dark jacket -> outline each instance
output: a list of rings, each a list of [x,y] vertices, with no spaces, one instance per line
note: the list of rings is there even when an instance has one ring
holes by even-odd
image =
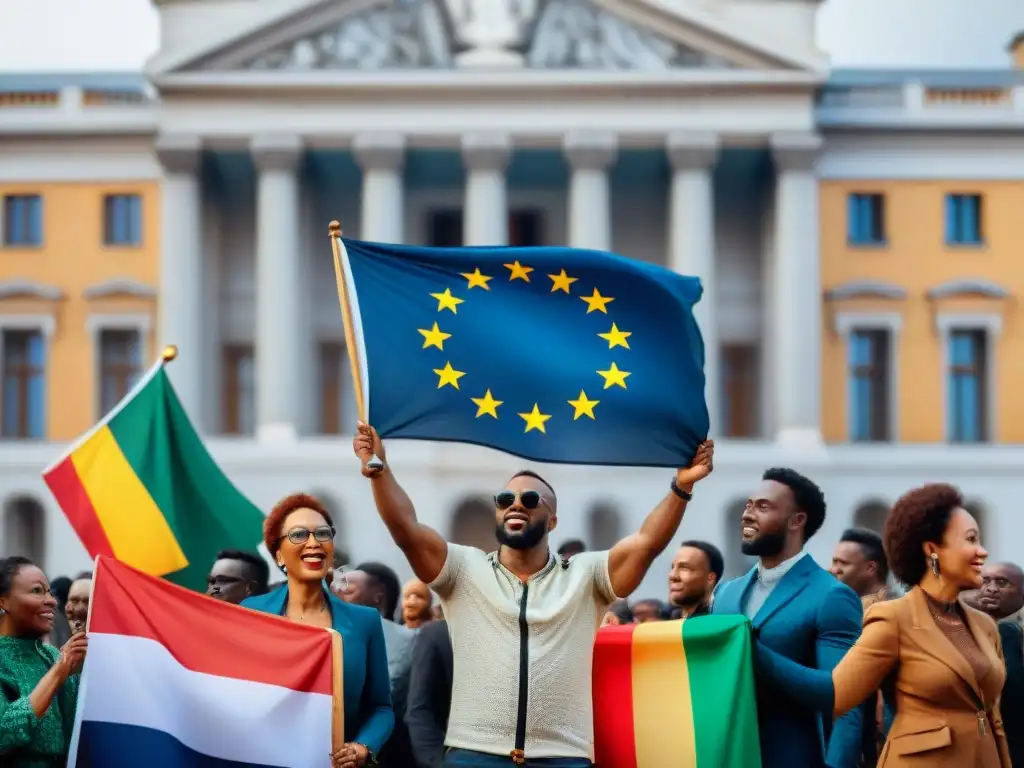
[[[999,622],[998,627],[1006,669],[1006,681],[1001,694],[1001,711],[1009,749],[1012,765],[1017,766],[1024,766],[1024,631],[1019,620],[1015,618],[1009,618]]]
[[[445,749],[444,744],[451,704],[453,672],[453,651],[446,621],[434,621],[422,626],[414,646],[405,719],[416,761],[416,768],[441,768]]]

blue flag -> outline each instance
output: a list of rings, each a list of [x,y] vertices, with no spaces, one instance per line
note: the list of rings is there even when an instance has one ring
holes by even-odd
[[[368,419],[382,437],[462,442],[486,446],[531,460],[557,463],[676,467],[687,466],[709,430],[704,396],[703,343],[691,309],[703,294],[699,279],[609,253],[556,247],[526,248],[483,247],[433,248],[342,240],[341,254]]]

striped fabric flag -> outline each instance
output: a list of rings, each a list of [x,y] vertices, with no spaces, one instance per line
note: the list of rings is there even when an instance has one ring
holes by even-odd
[[[91,557],[111,556],[146,573],[164,577],[189,589],[204,590],[207,574],[219,550],[229,548],[256,550],[262,540],[263,513],[239,492],[211,458],[177,398],[164,367],[177,353],[172,346],[113,410],[75,444],[62,458],[43,472],[43,478]]]
[[[89,625],[89,645],[70,750],[69,768],[135,768],[152,764],[165,768],[243,768],[247,766],[288,766],[296,768],[322,768],[330,764],[334,723],[343,723],[341,704],[341,638],[336,632],[295,624],[278,617],[223,603],[146,575],[116,561],[100,557],[95,570]]]
[[[614,768],[760,768],[761,761],[754,685],[749,621],[738,616],[707,616],[694,619],[603,628],[598,632],[593,663],[594,729],[597,766]]]

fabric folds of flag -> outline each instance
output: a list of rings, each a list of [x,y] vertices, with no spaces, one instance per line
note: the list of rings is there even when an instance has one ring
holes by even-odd
[[[703,293],[699,279],[610,253],[555,247],[527,248],[432,248],[373,243],[340,238],[341,273],[358,368],[358,382],[369,420],[383,437],[450,441],[483,445],[535,461],[584,464],[675,467],[687,465],[709,429],[704,394],[704,346],[692,309]]]
[[[263,513],[235,488],[206,450],[174,392],[162,359],[144,374],[122,401],[52,466],[43,472],[44,480],[91,557],[111,556],[148,574],[167,577],[172,582],[197,590],[205,589],[206,576],[218,550],[226,548],[255,549],[262,540]]]
[[[109,558],[99,558],[94,576],[89,629],[89,649],[83,673],[69,760],[69,768],[132,768],[153,763],[165,768],[271,766],[324,768],[332,751],[332,724],[338,719],[335,691],[340,695],[340,635],[223,603],[144,574]]]
[[[687,620],[603,628],[598,633],[594,652],[593,688],[596,765],[624,768],[761,768],[749,621],[738,616],[705,616]]]

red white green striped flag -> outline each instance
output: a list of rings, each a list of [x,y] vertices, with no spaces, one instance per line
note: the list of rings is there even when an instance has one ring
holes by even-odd
[[[597,635],[593,667],[594,722],[596,765],[606,768],[761,768],[749,621],[741,616],[705,616],[686,620],[602,628]]]

